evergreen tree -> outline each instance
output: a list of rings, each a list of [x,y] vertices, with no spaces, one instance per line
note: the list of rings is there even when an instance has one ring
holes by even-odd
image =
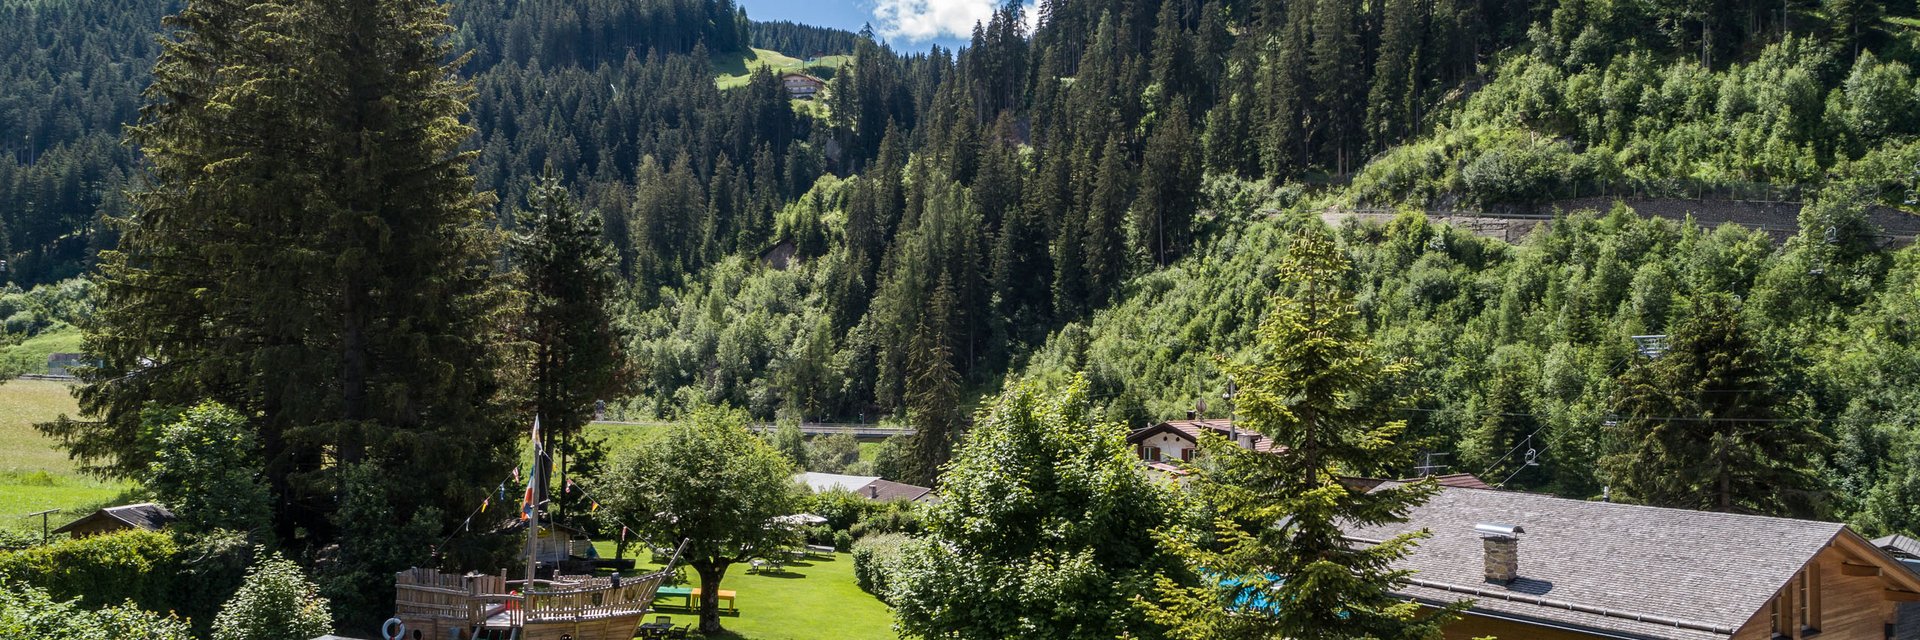
[[[1420,50],[1422,7],[1420,0],[1391,0],[1385,3],[1383,21],[1367,104],[1366,132],[1369,152],[1377,152],[1399,143],[1414,132],[1418,115],[1416,107],[1419,91],[1416,81],[1422,63]]]
[[[912,441],[913,457],[912,474],[898,481],[927,486],[934,486],[940,478],[941,468],[949,458],[963,426],[964,412],[960,405],[959,380],[952,363],[948,317],[953,313],[954,297],[948,282],[944,278],[933,294],[927,310],[913,334],[909,354],[909,369],[907,385],[907,404],[909,421],[917,431]]]
[[[391,572],[425,560],[427,548],[412,540],[393,553],[348,544],[334,518],[347,469],[366,469],[383,488],[395,522],[473,504],[472,488],[487,485],[508,464],[516,419],[504,400],[504,307],[490,259],[495,255],[496,235],[485,227],[489,196],[474,189],[473,154],[459,150],[472,131],[460,122],[472,88],[455,78],[446,7],[433,0],[276,0],[251,6],[192,0],[171,18],[147,98],[149,104],[129,137],[142,147],[150,171],[134,197],[134,214],[115,220],[123,235],[117,250],[103,253],[98,278],[101,305],[87,328],[86,351],[98,356],[78,392],[85,421],[62,420],[45,429],[70,444],[73,454],[111,473],[129,475],[146,466],[151,453],[141,445],[141,414],[148,406],[190,406],[208,398],[246,416],[260,443],[277,539],[310,550],[341,542],[340,557],[378,558],[389,589]],[[372,611],[346,611],[356,621]]]
[[[1669,339],[1668,349],[1654,360],[1640,362],[1621,376],[1612,402],[1616,422],[1611,434],[1623,450],[1602,460],[1618,494],[1658,506],[1803,518],[1821,517],[1828,511],[1821,480],[1814,470],[1815,461],[1830,447],[1828,439],[1799,417],[1805,409],[1805,400],[1784,387],[1773,363],[1745,326],[1739,305],[1730,295],[1715,293],[1693,298]]]
[[[1343,174],[1356,166],[1361,120],[1353,115],[1364,112],[1359,103],[1365,86],[1362,82],[1362,52],[1358,27],[1358,3],[1353,0],[1313,0],[1312,43],[1307,67],[1314,90],[1312,120],[1320,131],[1318,158],[1331,163],[1336,172]]]
[[[1185,253],[1191,241],[1193,214],[1197,208],[1201,174],[1200,160],[1193,148],[1193,134],[1183,102],[1175,102],[1147,140],[1139,177],[1140,189],[1131,211],[1132,245],[1147,255],[1155,266],[1167,266]]]
[[[566,487],[569,459],[577,452],[579,435],[593,418],[597,402],[617,399],[625,389],[625,336],[612,308],[620,292],[614,253],[603,238],[598,218],[579,209],[553,172],[549,171],[528,196],[527,208],[518,213],[519,229],[508,248],[527,296],[518,336],[532,348],[531,408],[542,426],[543,449],[558,455],[537,462],[543,488]],[[560,483],[550,480],[557,464],[560,468]]]
[[[1349,266],[1329,237],[1309,231],[1292,238],[1282,276],[1291,292],[1278,298],[1257,331],[1257,342],[1247,360],[1225,366],[1239,387],[1239,413],[1244,425],[1287,447],[1282,455],[1251,451],[1212,437],[1202,446],[1218,468],[1201,467],[1193,477],[1198,496],[1219,513],[1212,544],[1197,536],[1168,535],[1167,539],[1205,583],[1189,588],[1163,576],[1150,617],[1177,638],[1287,638],[1301,640],[1423,640],[1434,636],[1463,604],[1434,613],[1392,593],[1408,572],[1392,570],[1390,564],[1412,552],[1420,534],[1407,534],[1373,545],[1351,543],[1343,535],[1343,528],[1404,521],[1408,512],[1436,491],[1430,480],[1367,492],[1344,485],[1340,476],[1377,474],[1402,461],[1407,451],[1398,441],[1406,423],[1389,418],[1389,405],[1362,400],[1402,368],[1382,361],[1370,351],[1345,284]]]
[[[1119,134],[1108,135],[1099,157],[1097,173],[1092,182],[1092,190],[1085,205],[1085,217],[1079,233],[1083,234],[1085,246],[1086,299],[1081,303],[1090,308],[1097,308],[1116,294],[1129,269],[1131,252],[1127,248],[1126,223],[1127,213],[1133,198],[1133,173],[1128,151]]]

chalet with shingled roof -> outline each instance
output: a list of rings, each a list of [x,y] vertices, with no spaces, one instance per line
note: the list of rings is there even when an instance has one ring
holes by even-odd
[[[1395,568],[1415,571],[1398,593],[1429,606],[1471,600],[1471,608],[1444,633],[1449,640],[1494,636],[1507,640],[1808,640],[1884,640],[1895,637],[1901,604],[1920,601],[1920,575],[1843,524],[1575,500],[1519,492],[1443,487],[1429,502],[1411,511],[1410,522],[1351,528],[1346,535],[1357,544],[1374,544],[1399,534],[1423,530],[1432,534]]]

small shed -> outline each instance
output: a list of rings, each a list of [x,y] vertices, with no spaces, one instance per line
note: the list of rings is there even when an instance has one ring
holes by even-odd
[[[150,502],[104,508],[54,530],[50,533],[68,533],[75,539],[134,528],[157,531],[175,519],[175,515],[161,505]]]

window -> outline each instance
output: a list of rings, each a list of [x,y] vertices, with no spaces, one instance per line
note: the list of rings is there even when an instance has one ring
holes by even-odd
[[[1183,462],[1192,462],[1194,449],[1190,448],[1182,448],[1180,451],[1180,457]]]
[[[1769,616],[1771,637],[1776,638],[1780,638],[1785,637],[1782,631],[1787,627],[1782,619],[1782,615],[1780,597],[1777,596],[1769,602]]]
[[[1821,622],[1821,600],[1818,565],[1812,563],[1797,575],[1799,616],[1800,629],[1802,637],[1818,633]]]
[[[1149,446],[1145,448],[1145,459],[1149,461],[1161,461],[1161,451],[1159,447],[1153,446]]]

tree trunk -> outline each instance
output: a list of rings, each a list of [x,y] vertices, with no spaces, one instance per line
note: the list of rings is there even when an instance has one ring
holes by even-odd
[[[701,594],[699,606],[699,630],[704,635],[713,635],[722,631],[718,610],[719,588],[727,567],[727,563],[699,562],[693,565],[701,580]]]

